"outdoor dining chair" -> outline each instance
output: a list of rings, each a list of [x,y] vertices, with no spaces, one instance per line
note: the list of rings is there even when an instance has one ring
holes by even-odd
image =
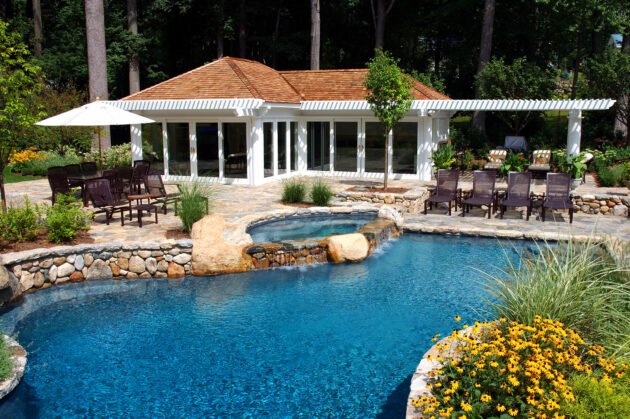
[[[452,212],[451,210],[452,202],[455,201],[455,210],[457,210],[457,201],[459,170],[453,170],[439,169],[437,173],[437,185],[436,190],[432,191],[431,195],[424,203],[424,214],[427,215],[427,203],[432,208],[433,203],[441,203],[448,202],[448,213],[450,216]]]
[[[98,210],[94,213],[104,213],[106,216],[106,224],[109,225],[110,220],[116,211],[120,211],[121,215],[121,225],[124,225],[124,212],[130,208],[129,201],[123,200],[115,200],[110,188],[109,180],[104,178],[100,178],[96,179],[88,180],[85,182],[86,192],[93,206]]]
[[[543,197],[543,204],[541,210],[541,221],[545,222],[545,209],[568,209],[570,224],[573,220],[573,200],[570,195],[571,175],[564,173],[547,173],[547,182],[546,193]]]
[[[508,177],[508,184],[506,194],[500,203],[500,218],[503,219],[506,206],[507,207],[527,207],[526,217],[528,221],[532,210],[532,200],[530,191],[531,187],[532,173],[528,172],[509,172]]]
[[[97,162],[93,162],[89,161],[91,162],[84,162],[80,164],[81,171],[84,177],[94,177],[98,175],[98,167],[96,163]]]
[[[484,171],[478,170],[473,172],[473,189],[470,197],[462,201],[462,217],[464,217],[466,212],[469,211],[471,206],[479,206],[488,205],[488,218],[491,218],[492,211],[496,196],[495,193],[495,189],[496,171],[492,170]]]
[[[117,175],[116,186],[116,195],[117,193],[121,199],[125,195],[133,194],[132,181],[133,173],[133,169],[129,167],[123,167],[115,169]]]
[[[132,188],[132,193],[140,193],[142,188],[144,184],[144,180],[147,175],[149,171],[149,164],[143,163],[135,164],[132,170],[131,186]]]
[[[52,195],[52,203],[55,204],[57,194],[67,194],[71,192],[72,188],[65,168],[61,166],[52,166],[47,169],[47,176],[49,184],[51,189]]]
[[[167,193],[160,174],[147,174],[144,179],[145,187],[147,194],[149,194],[154,202],[163,206],[164,215],[167,213],[167,203],[174,203],[178,201],[180,197],[180,193]],[[207,201],[206,203],[206,209],[208,206]],[[176,215],[177,211],[175,211]]]

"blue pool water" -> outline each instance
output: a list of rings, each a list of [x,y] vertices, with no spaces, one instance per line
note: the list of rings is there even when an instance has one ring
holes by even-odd
[[[5,327],[46,293],[57,299],[75,298],[41,308],[17,323],[18,340],[29,351],[28,370],[15,392],[0,405],[0,418],[81,417],[279,417],[403,418],[410,377],[435,333],[447,334],[458,325],[452,318],[460,314],[466,323],[481,318],[474,310],[482,307],[485,294],[477,273],[467,267],[494,269],[505,265],[502,247],[510,244],[493,240],[407,234],[361,264],[326,265],[304,268],[287,268],[216,277],[167,280],[108,281],[76,284],[40,291],[28,296],[24,304],[1,316]],[[76,296],[105,289],[113,294],[97,296]]]
[[[248,233],[252,236],[253,241],[257,243],[268,242],[277,242],[308,238],[324,237],[335,234],[341,234],[352,233],[362,226],[376,218],[376,214],[329,215],[313,216],[293,217],[285,219],[274,220],[256,225],[248,229]]]

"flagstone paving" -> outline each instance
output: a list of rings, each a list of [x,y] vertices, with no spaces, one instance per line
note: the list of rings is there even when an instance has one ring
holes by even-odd
[[[630,221],[626,217],[603,216],[576,214],[572,226],[565,221],[566,214],[550,215],[545,223],[539,222],[536,210],[530,222],[524,221],[520,212],[509,211],[505,220],[483,218],[479,210],[472,209],[469,217],[461,218],[457,212],[451,216],[445,215],[446,210],[436,209],[426,216],[421,214],[407,215],[405,219],[405,229],[417,231],[450,233],[463,232],[467,234],[478,231],[478,234],[528,237],[537,233],[546,235],[589,234],[594,230],[601,234],[612,234],[624,239],[630,240]],[[232,221],[243,216],[270,213],[276,210],[292,208],[281,203],[282,181],[278,181],[259,186],[239,185],[211,185],[213,206],[212,212],[223,216],[228,220]],[[158,241],[164,239],[167,230],[181,229],[181,222],[169,208],[168,214],[159,213],[159,223],[155,224],[153,218],[145,216],[143,228],[139,228],[135,219],[121,226],[117,215],[107,227],[103,214],[97,215],[89,233],[97,243]],[[26,193],[32,202],[50,202],[50,191],[47,179],[5,185],[9,203],[18,204],[23,201],[23,197]],[[357,185],[366,186],[381,186],[381,181],[346,178],[325,178],[334,191],[341,191]],[[627,188],[597,188],[592,178],[587,175],[587,182],[578,188],[578,193],[582,194],[609,193],[627,196],[628,192]],[[389,186],[415,188],[433,185],[434,182],[421,182],[410,180],[391,180]],[[463,190],[472,188],[470,176],[464,176],[461,183]],[[544,180],[535,180],[532,190],[537,191],[544,191]],[[175,185],[166,185],[169,190],[176,190]],[[308,183],[315,178],[305,178]]]

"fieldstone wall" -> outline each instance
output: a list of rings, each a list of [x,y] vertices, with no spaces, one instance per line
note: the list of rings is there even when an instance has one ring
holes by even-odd
[[[336,193],[336,198],[342,202],[361,202],[379,204],[386,204],[394,206],[402,215],[408,213],[413,214],[418,213],[423,207],[422,205],[428,196],[428,191],[424,188],[418,188],[402,194],[390,193],[367,192],[351,191],[344,191]]]
[[[31,251],[17,252],[2,256],[1,261],[10,277],[4,290],[12,290],[2,294],[0,305],[15,299],[24,293],[70,282],[80,282],[85,280],[154,278],[181,277],[191,273],[192,240],[185,239],[158,243],[95,245],[66,246],[47,249],[36,249]]]

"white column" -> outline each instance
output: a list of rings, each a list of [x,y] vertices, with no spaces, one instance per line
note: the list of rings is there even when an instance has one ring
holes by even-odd
[[[286,160],[285,164],[286,170],[285,168],[285,173],[289,173],[291,169],[291,163],[292,159],[291,152],[291,125],[290,121],[287,120],[285,123],[286,132],[285,135],[285,143],[286,149],[285,154]]]
[[[219,178],[222,183],[225,175],[224,172],[224,162],[225,164],[224,155],[224,144],[223,129],[223,125],[220,121],[218,124],[217,122],[218,136],[218,148],[219,170]]]
[[[142,131],[140,123],[135,125],[131,125],[131,150],[132,162],[136,160],[143,160],[142,141]]]
[[[335,151],[336,144],[334,124],[334,120],[330,120],[329,125],[330,123],[329,130],[329,156],[330,162],[329,167],[329,171],[332,172],[336,169],[334,168],[335,156]]]
[[[580,153],[581,135],[582,114],[581,110],[571,110],[568,117],[567,149],[567,155],[577,155]]]
[[[169,176],[169,170],[168,163],[169,159],[168,150],[168,138],[167,123],[163,121],[162,125],[163,147],[163,156],[164,172],[165,176]]]
[[[423,181],[431,180],[432,176],[433,166],[432,161],[428,159],[432,156],[433,146],[433,118],[429,117],[420,117],[418,123],[418,169],[419,179]]]
[[[386,152],[387,152],[388,156],[388,162],[387,169],[388,175],[391,175],[393,171],[392,166],[393,168],[393,130],[390,130],[388,134],[388,148]]]
[[[297,166],[298,172],[303,172],[307,170],[307,122],[301,118],[298,122],[298,168]]]
[[[278,175],[278,121],[274,121],[272,127],[272,169],[274,177]]]
[[[358,124],[357,153],[357,170],[361,177],[365,172],[365,120],[360,120]]]
[[[264,148],[263,125],[262,119],[258,118],[252,118],[252,122],[248,144],[248,166],[249,184],[254,185],[262,184],[264,177]]]

